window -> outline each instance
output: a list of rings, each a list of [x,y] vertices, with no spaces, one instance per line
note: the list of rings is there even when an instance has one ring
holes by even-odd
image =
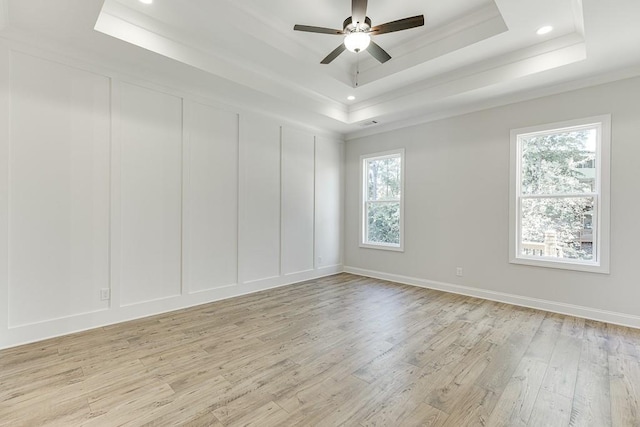
[[[610,147],[610,115],[524,129],[512,130],[511,138],[510,262],[521,264],[605,273],[609,273],[609,169]]]
[[[404,149],[393,151],[362,156],[361,161],[362,172],[361,234],[360,247],[403,251],[403,219]]]

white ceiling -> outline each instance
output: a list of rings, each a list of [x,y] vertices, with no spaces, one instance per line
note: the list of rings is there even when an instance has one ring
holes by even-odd
[[[264,111],[349,136],[357,136],[381,130],[606,81],[640,74],[640,2],[636,0],[437,0],[369,0],[368,14],[374,25],[424,13],[426,26],[396,33],[374,36],[375,41],[389,52],[393,59],[381,65],[366,53],[354,54],[346,51],[328,66],[319,61],[341,43],[342,36],[293,32],[294,23],[340,29],[345,18],[350,14],[350,0],[156,0],[149,6],[133,0],[0,0],[0,36],[54,50],[78,59],[143,73],[157,83],[180,80],[193,91],[217,97],[225,102]],[[538,36],[535,29],[548,24],[555,28],[550,34]],[[362,125],[373,121],[380,123],[366,128]],[[355,95],[356,101],[347,101],[347,95]],[[359,86],[354,87],[357,68]]]

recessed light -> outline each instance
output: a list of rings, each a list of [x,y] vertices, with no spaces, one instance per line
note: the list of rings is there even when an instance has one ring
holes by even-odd
[[[550,33],[553,29],[553,27],[548,25],[546,26],[541,27],[535,32],[539,35],[542,35]]]
[[[153,2],[153,0],[139,0],[141,3],[146,4],[152,4]]]
[[[356,99],[356,97],[352,95],[351,95],[347,97],[347,100],[352,101]]]

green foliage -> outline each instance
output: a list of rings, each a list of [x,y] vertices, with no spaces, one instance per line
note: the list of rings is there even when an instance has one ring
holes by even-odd
[[[583,218],[585,213],[592,210],[593,198],[565,198],[561,199],[523,199],[522,209],[523,213],[522,220],[522,240],[533,242],[544,242],[544,232],[551,229],[556,232],[558,245],[563,248],[564,257],[576,259],[591,259],[591,248],[582,244],[578,238],[583,227]]]
[[[401,165],[401,158],[398,156],[380,159],[374,159],[367,162],[367,205],[367,242],[376,243],[400,244],[400,217]]]
[[[368,200],[396,200],[400,198],[401,172],[401,161],[400,156],[376,160],[372,160],[367,163],[368,185]]]
[[[368,229],[367,241],[375,243],[379,243],[400,244],[400,204],[396,202],[389,202],[387,203],[376,203],[368,205],[367,218],[368,224],[367,231]]]
[[[587,149],[588,131],[576,131],[563,133],[530,137],[523,142],[522,149],[522,194],[536,194],[579,193],[592,191],[590,182],[584,180],[585,176],[578,167],[595,158],[595,152]]]

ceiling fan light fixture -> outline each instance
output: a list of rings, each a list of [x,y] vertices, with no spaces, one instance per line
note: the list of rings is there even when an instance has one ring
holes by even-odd
[[[370,43],[371,39],[369,34],[365,32],[359,31],[355,31],[346,35],[344,40],[344,44],[347,49],[352,52],[357,53],[361,51],[366,50]]]

